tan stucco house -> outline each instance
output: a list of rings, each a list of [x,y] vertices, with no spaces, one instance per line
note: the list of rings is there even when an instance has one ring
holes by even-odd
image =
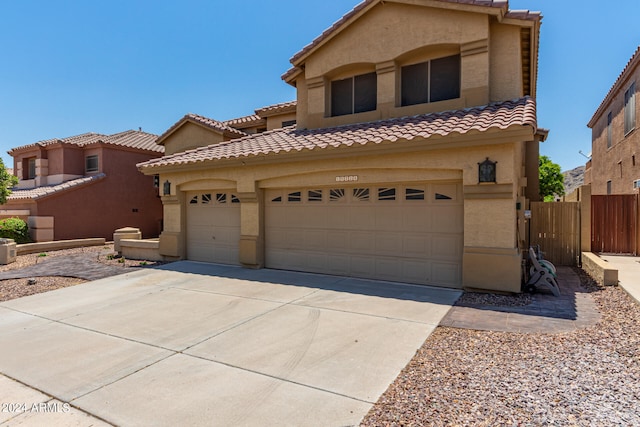
[[[507,0],[365,0],[291,58],[292,68],[283,75],[284,81],[297,89],[297,101],[255,111],[257,115],[224,123],[194,115],[187,115],[159,138],[167,155],[138,165],[146,175],[160,174],[164,208],[164,230],[159,239],[163,255],[192,260],[312,272],[460,288],[477,288],[516,292],[521,291],[521,265],[525,236],[524,213],[529,200],[538,200],[538,146],[545,133],[538,130],[535,102],[540,13],[509,10]],[[242,121],[260,123],[246,132],[236,126]]]
[[[164,148],[155,142],[159,136],[141,131],[130,130],[111,135],[88,133],[65,138],[54,138],[11,149],[8,153],[13,157],[14,171],[20,181],[4,205],[0,206],[0,217],[19,217],[28,221],[32,240],[45,241],[97,237],[112,238],[114,230],[128,226],[140,228],[145,237],[154,237],[160,233],[163,209],[154,177],[141,175],[136,166],[138,163],[163,156]]]
[[[591,190],[593,195],[618,194],[637,194],[640,186],[640,134],[637,130],[640,120],[639,111],[636,105],[636,94],[639,89],[640,73],[640,46],[633,55],[594,114],[587,126],[592,129],[592,160],[588,162],[585,174],[585,184],[591,184]]]

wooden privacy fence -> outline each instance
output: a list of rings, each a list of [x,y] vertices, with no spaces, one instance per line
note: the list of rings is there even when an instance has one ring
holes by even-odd
[[[571,266],[578,265],[580,254],[580,202],[531,202],[530,245],[539,245],[546,259],[557,265],[564,265]]]
[[[591,200],[591,251],[601,253],[637,254],[638,202],[638,195],[633,194],[629,195],[592,195]]]

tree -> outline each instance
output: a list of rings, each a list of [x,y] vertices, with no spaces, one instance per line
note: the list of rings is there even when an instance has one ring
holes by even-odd
[[[561,171],[561,167],[557,164],[552,162],[548,156],[540,156],[539,161],[539,195],[546,201],[553,201],[555,196],[561,196],[565,194],[564,185],[564,177]]]
[[[4,165],[4,162],[0,158],[0,205],[5,204],[8,197],[11,193],[11,189],[18,184],[18,178],[8,172]]]

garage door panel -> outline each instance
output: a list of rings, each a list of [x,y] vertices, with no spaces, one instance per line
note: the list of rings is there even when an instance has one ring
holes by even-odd
[[[397,259],[389,258],[377,257],[376,260],[375,277],[386,280],[401,280],[402,275],[402,271],[401,264]]]
[[[403,236],[403,254],[410,257],[431,257],[431,245],[427,234],[424,233],[419,235],[415,235]]]
[[[303,209],[296,210],[296,221],[305,226],[309,228],[313,228],[322,229],[326,228],[328,224],[328,218],[329,214],[327,209],[323,207],[308,206]]]
[[[431,276],[431,264],[429,261],[421,260],[406,260],[401,262],[402,268],[402,280],[407,282],[414,283],[429,283]]]
[[[371,257],[357,256],[351,256],[350,259],[351,263],[350,270],[353,275],[360,277],[375,277],[375,258]]]
[[[402,231],[402,212],[401,208],[394,206],[384,206],[376,205],[374,210],[375,222],[375,226],[377,230],[381,230]],[[388,201],[384,203],[391,203]]]
[[[317,272],[318,271],[322,271],[322,269],[327,263],[327,257],[325,253],[319,252],[307,252],[307,256],[305,261],[311,271]]]
[[[375,245],[375,249],[376,253],[384,255],[397,255],[395,256],[402,255],[403,249],[403,237],[400,233],[378,232],[375,237],[376,244]]]
[[[331,252],[344,252],[344,249],[349,247],[349,234],[343,231],[329,230],[326,233],[327,250]]]
[[[375,234],[370,231],[354,231],[349,233],[349,237],[350,249],[358,253],[370,253],[374,252],[375,244]]]
[[[270,221],[271,227],[275,228],[286,227],[288,223],[288,211],[286,207],[280,206],[270,206],[271,215],[270,216]]]
[[[460,287],[462,279],[461,274],[463,231],[463,207],[461,199],[461,185],[456,183],[438,184],[423,183],[409,186],[378,185],[354,188],[348,187],[332,193],[326,188],[320,201],[310,202],[307,197],[307,190],[279,190],[283,194],[300,191],[303,200],[289,203],[285,198],[281,204],[271,202],[269,190],[265,215],[266,237],[266,266],[272,267],[385,280]]]
[[[325,232],[322,230],[307,230],[304,236],[304,241],[300,242],[300,246],[305,246],[313,250],[317,250],[322,251],[326,246]]]
[[[350,230],[354,227],[351,223],[350,215],[352,215],[348,206],[341,205],[335,204],[336,205],[329,204],[327,208],[325,216],[326,220],[327,227],[331,229],[340,230]]]
[[[327,255],[327,264],[323,270],[316,272],[322,272],[326,271],[328,274],[345,275],[349,275],[350,267],[351,263],[349,258],[342,255],[333,254],[332,252]]]
[[[376,220],[375,215],[371,215],[372,205],[367,203],[360,203],[349,210],[348,217],[348,229],[372,230],[376,230]]]
[[[401,214],[403,231],[422,230],[433,230],[432,222],[430,212],[428,208],[423,206],[413,206],[409,205],[406,209],[402,210]]]

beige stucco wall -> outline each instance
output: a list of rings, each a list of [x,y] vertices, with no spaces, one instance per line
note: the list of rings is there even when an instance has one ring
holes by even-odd
[[[493,102],[517,98],[523,97],[523,82],[521,60],[521,47],[520,28],[515,26],[502,24],[494,22],[491,25],[490,54],[490,101]]]
[[[281,114],[267,117],[267,130],[270,130],[282,128],[282,124],[287,121],[296,120],[296,111],[291,113]]]
[[[164,141],[165,151],[165,155],[169,155],[195,148],[223,142],[224,139],[222,134],[193,123],[187,122],[179,128]]]

